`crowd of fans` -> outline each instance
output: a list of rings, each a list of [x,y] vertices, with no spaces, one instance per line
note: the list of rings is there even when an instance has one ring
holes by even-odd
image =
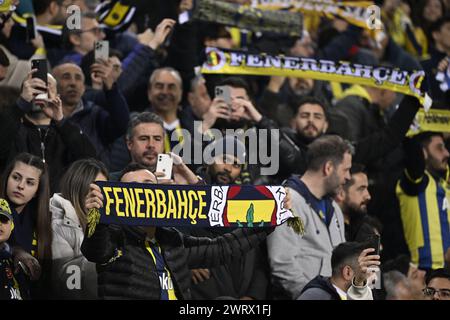
[[[407,134],[421,106],[418,99],[381,88],[300,78],[201,74],[198,67],[205,61],[204,48],[209,47],[351,62],[367,65],[382,65],[407,71],[424,70],[426,77],[422,86],[433,100],[432,110],[450,110],[450,0],[375,0],[380,9],[383,27],[378,36],[337,17],[333,19],[305,14],[302,37],[257,32],[196,20],[180,23],[178,16],[193,9],[193,0],[137,0],[124,2],[136,8],[132,19],[116,29],[103,25],[95,11],[99,0],[6,0],[0,3],[0,260],[0,299],[233,299],[250,300],[273,299],[310,300],[380,299],[395,300],[450,300],[450,127],[446,132],[424,131],[411,136]],[[95,181],[115,181],[157,184],[284,185],[290,193],[286,204],[305,227],[302,235],[286,223],[274,228],[168,228],[98,225],[92,236],[87,237],[89,209],[103,207],[103,196]],[[273,176],[260,174],[266,163],[253,164],[248,160],[252,149],[248,142],[224,133],[229,129],[242,129],[257,132],[261,129],[278,129],[279,169]],[[199,163],[173,151],[181,144],[192,144],[193,150],[206,148],[209,139],[192,140],[186,136],[211,137],[213,128],[222,131],[224,136],[209,143],[234,146],[232,153],[226,148],[209,163]],[[173,160],[173,177],[166,179],[156,169],[158,154],[169,153]],[[48,69],[47,82],[35,76],[38,71],[31,66],[34,59],[45,59]],[[109,42],[109,59],[95,59],[95,44],[105,39]],[[72,4],[80,8],[80,28],[68,28]],[[34,15],[38,34],[30,40],[25,17]],[[215,94],[216,86],[229,87],[229,100]],[[243,5],[252,3],[245,0],[228,0]]]

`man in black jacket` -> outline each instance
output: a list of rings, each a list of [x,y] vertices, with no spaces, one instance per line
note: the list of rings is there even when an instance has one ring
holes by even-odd
[[[189,268],[209,268],[229,263],[232,257],[248,251],[258,245],[272,228],[249,229],[241,228],[230,233],[213,239],[192,237],[183,234],[173,228],[135,227],[108,225],[99,224],[91,237],[85,236],[81,249],[84,256],[90,261],[97,263],[99,297],[106,299],[140,299],[163,300],[191,299],[191,276]],[[142,166],[134,167],[130,165],[129,170],[125,170],[121,182],[157,183],[155,175]],[[103,205],[103,198],[98,185],[92,184],[91,190],[86,198],[86,209],[99,208]]]
[[[259,300],[267,298],[267,292],[269,281],[269,268],[266,251],[265,242],[261,245],[254,248],[244,255],[231,257],[229,263],[214,268],[206,269],[195,269],[191,270],[193,284],[191,288],[193,299],[200,300],[222,298],[246,300]],[[223,144],[222,153],[214,154],[214,162],[206,167],[204,179],[208,184],[218,185],[241,184],[240,177],[242,166],[238,159],[245,159],[246,146],[233,136],[227,136],[223,139],[216,140],[213,144]],[[213,228],[186,228],[185,232],[192,236],[214,238],[226,234],[231,229]]]
[[[19,153],[26,152],[39,156],[46,162],[49,168],[50,186],[51,193],[59,191],[59,180],[65,168],[78,159],[87,158],[96,156],[95,150],[88,138],[79,128],[66,120],[63,115],[61,101],[56,93],[56,80],[52,77],[48,76],[48,93],[50,100],[46,101],[37,101],[36,96],[47,91],[44,81],[33,77],[31,71],[23,84],[21,94],[15,105],[5,109],[0,112],[0,161],[0,168],[4,169],[9,162]]]

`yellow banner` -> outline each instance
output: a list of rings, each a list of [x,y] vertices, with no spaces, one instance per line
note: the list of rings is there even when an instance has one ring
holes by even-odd
[[[298,57],[281,56],[273,56],[265,54],[252,54],[239,51],[224,51],[217,48],[210,47],[205,49],[207,58],[200,71],[205,74],[224,74],[247,75],[276,76],[307,78],[317,80],[338,82],[363,85],[381,88],[417,97],[427,111],[431,106],[431,98],[425,93],[421,92],[420,88],[425,76],[424,71],[417,71],[411,72],[385,67],[377,67],[358,64],[352,64],[348,62],[336,62],[328,60]]]
[[[443,132],[450,133],[450,110],[443,110],[433,109],[426,112],[423,109],[419,110],[413,123],[410,129],[406,135],[411,136],[417,134],[424,131]]]
[[[305,15],[317,15],[331,19],[337,17],[362,28],[369,29],[373,29],[367,22],[374,14],[373,8],[374,2],[372,1],[349,1],[337,2],[330,0],[255,0],[251,3],[253,7],[264,10],[288,10],[294,12],[301,12]]]

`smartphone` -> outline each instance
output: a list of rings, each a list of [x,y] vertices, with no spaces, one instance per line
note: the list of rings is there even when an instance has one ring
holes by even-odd
[[[172,175],[173,160],[171,156],[168,154],[158,154],[158,156],[156,168],[156,172],[160,172],[165,174],[161,177],[158,177],[158,179],[167,179],[167,180],[171,179]]]
[[[218,97],[224,100],[228,107],[229,112],[231,115],[231,90],[229,86],[216,86],[215,89],[215,97]]]
[[[174,27],[171,27],[171,29],[166,37],[166,38],[161,46],[162,47],[166,47],[170,46],[172,39],[172,38],[174,31]]]
[[[44,81],[47,88],[48,84],[48,80],[47,76],[48,72],[47,65],[47,60],[45,59],[34,59],[36,60],[32,60],[32,69],[36,69],[38,70],[34,73],[33,74],[33,78],[38,78]],[[48,92],[37,95],[34,100],[48,100]]]
[[[109,58],[109,41],[104,41],[106,40],[102,41],[99,41],[95,42],[95,60],[97,60],[101,59],[105,61],[107,61]]]
[[[374,248],[375,250],[375,252],[372,252],[371,255],[379,255],[380,253],[380,235],[373,235],[368,241],[368,248]]]
[[[36,22],[35,18],[34,16],[30,16],[26,18],[26,36],[27,42],[30,42],[37,37]]]

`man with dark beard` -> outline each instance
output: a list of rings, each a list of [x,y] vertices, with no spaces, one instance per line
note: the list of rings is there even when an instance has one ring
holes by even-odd
[[[265,249],[261,245],[241,256],[233,256],[228,264],[208,269],[191,269],[192,279],[191,291],[193,299],[197,300],[224,299],[256,300],[267,299],[267,290],[269,283],[269,275],[267,258]],[[241,184],[240,177],[241,170],[246,158],[246,152],[245,145],[233,136],[229,135],[219,139],[208,146],[214,150],[211,154],[214,160],[213,163],[207,166],[205,175],[203,175],[204,179],[208,184],[219,185]],[[182,230],[186,233],[198,237],[203,237],[214,238],[221,236],[230,231],[230,229],[212,228],[192,228]]]
[[[411,255],[411,259],[414,264],[418,265],[420,269],[429,271],[444,267],[445,255],[450,249],[450,223],[449,198],[448,163],[450,155],[445,145],[442,133],[436,132],[423,132],[411,139],[407,139],[404,143],[406,154],[405,162],[406,168],[397,185],[397,194],[405,239]]]
[[[369,181],[363,165],[353,163],[350,172],[351,178],[343,187],[335,199],[342,211],[344,216],[346,241],[364,242],[371,238],[378,232],[380,232],[379,227],[375,228],[367,213],[368,208],[367,207],[371,198],[368,187],[369,187]]]
[[[332,272],[331,265],[331,257],[333,249],[345,240],[344,229],[344,220],[341,209],[333,199],[350,178],[350,170],[352,162],[352,147],[343,139],[334,135],[327,135],[317,139],[309,145],[307,153],[307,169],[303,176],[292,175],[287,181],[287,188],[291,193],[294,215],[299,216],[305,227],[305,234],[301,236],[288,226],[279,226],[267,240],[269,260],[272,274],[273,292],[276,298],[285,299],[297,299],[305,285],[314,278],[319,275],[330,277]]]
[[[2,170],[18,153],[27,152],[40,157],[45,161],[49,168],[50,186],[51,193],[59,192],[59,180],[67,166],[78,159],[96,157],[95,149],[88,138],[79,128],[64,117],[62,103],[57,93],[57,82],[54,77],[48,74],[48,89],[43,80],[31,77],[36,70],[32,70],[23,83],[20,97],[15,105],[5,108],[0,113],[0,144],[2,148],[0,152],[0,166]],[[48,92],[48,100],[42,100],[35,98],[38,94]]]

